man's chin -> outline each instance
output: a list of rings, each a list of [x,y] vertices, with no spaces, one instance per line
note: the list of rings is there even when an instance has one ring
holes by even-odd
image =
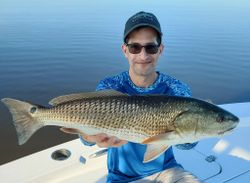
[[[139,76],[141,76],[146,77],[151,75],[155,73],[154,69],[153,71],[151,70],[139,70],[135,72],[137,73],[136,74]]]

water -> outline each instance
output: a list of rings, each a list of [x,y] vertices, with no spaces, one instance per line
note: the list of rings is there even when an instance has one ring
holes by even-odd
[[[141,10],[153,12],[158,18],[161,23],[164,36],[165,51],[159,61],[158,70],[171,75],[189,84],[195,97],[203,99],[210,99],[216,104],[250,101],[250,86],[249,82],[250,76],[250,3],[246,0],[235,1],[229,0],[180,1],[152,1],[148,0],[128,1],[118,1],[112,0],[102,1],[94,0],[90,1],[78,0],[68,1],[64,0],[44,1],[38,0],[34,1],[28,0],[21,1],[1,0],[0,17],[0,98],[9,97],[25,100],[44,105],[53,97],[69,93],[94,90],[99,80],[107,76],[116,74],[128,69],[128,64],[120,49],[125,21],[133,14]],[[1,102],[0,107],[0,141],[1,145],[0,158],[0,165],[23,156],[78,137],[60,132],[57,127],[46,127],[37,132],[24,146],[18,146],[14,127],[11,123],[11,116]]]

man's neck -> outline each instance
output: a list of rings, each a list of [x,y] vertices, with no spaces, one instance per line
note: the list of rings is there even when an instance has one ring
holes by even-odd
[[[145,88],[149,86],[154,83],[157,78],[157,73],[155,72],[149,75],[137,75],[134,73],[130,71],[129,70],[129,74],[130,78],[135,85],[139,87],[145,87]]]

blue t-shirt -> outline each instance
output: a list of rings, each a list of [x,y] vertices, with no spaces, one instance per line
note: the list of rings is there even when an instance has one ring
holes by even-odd
[[[108,158],[107,162],[108,166],[108,172],[107,181],[108,183],[119,182],[127,182],[134,181],[169,168],[176,166],[181,166],[176,161],[173,154],[172,147],[171,147],[164,153],[156,159],[152,161],[147,163],[143,163],[144,154],[146,149],[146,145],[129,142],[121,147],[115,148],[108,148]],[[129,76],[129,72],[123,72],[123,73],[110,77],[101,80],[96,89],[97,91],[107,89],[113,89],[130,95],[153,94],[163,94],[175,96],[184,96],[188,97],[191,96],[191,92],[188,86],[184,83],[174,78],[159,72],[157,72],[158,76],[155,82],[151,85],[146,88],[136,86],[132,81]],[[196,143],[192,144],[187,144],[179,145],[179,148],[185,149],[189,149],[193,147]]]

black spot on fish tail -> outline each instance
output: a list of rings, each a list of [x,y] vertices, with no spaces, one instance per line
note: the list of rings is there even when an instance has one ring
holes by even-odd
[[[30,112],[31,113],[35,113],[37,110],[37,108],[35,107],[31,107]]]

